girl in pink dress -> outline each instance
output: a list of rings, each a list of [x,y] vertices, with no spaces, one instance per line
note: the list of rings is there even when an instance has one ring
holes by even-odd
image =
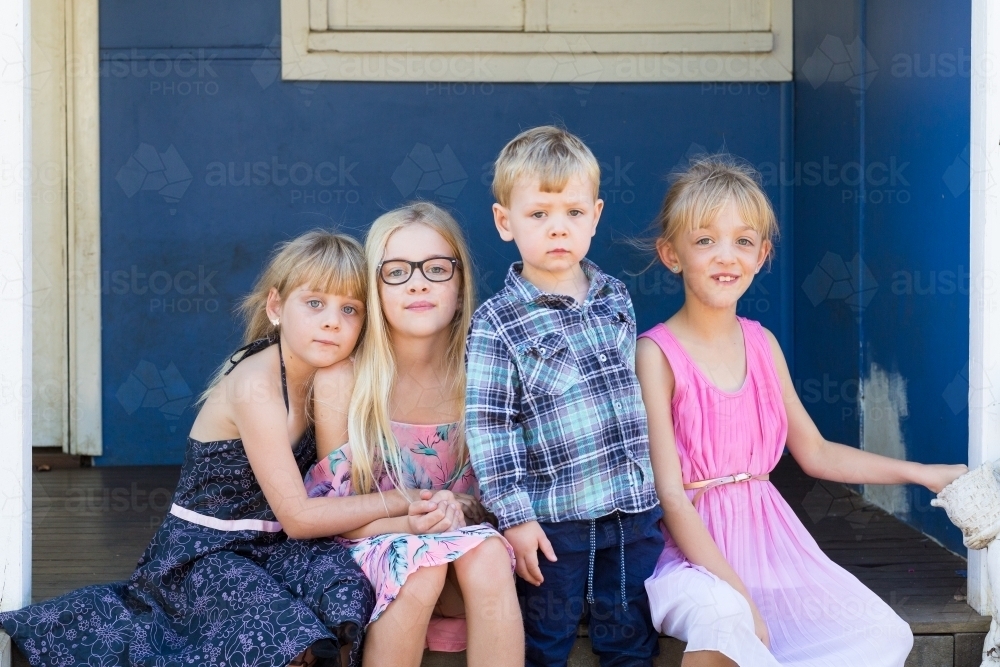
[[[306,486],[311,496],[343,496],[401,490],[417,499],[436,502],[446,517],[431,527],[424,513],[381,519],[339,537],[375,588],[376,602],[366,633],[363,664],[419,667],[425,645],[434,650],[467,651],[467,663],[473,667],[523,665],[523,628],[515,590],[513,553],[504,538],[487,523],[465,445],[463,416],[465,399],[464,343],[474,304],[470,257],[459,226],[446,211],[423,201],[384,214],[372,224],[364,250],[370,274],[366,332],[353,370],[317,374],[314,395],[319,462],[307,473]]]
[[[964,465],[925,465],[886,458],[823,439],[797,397],[782,353],[774,336],[757,322],[736,316],[737,303],[772,252],[777,227],[774,214],[751,169],[723,156],[696,161],[670,188],[658,218],[657,254],[669,270],[683,277],[686,302],[674,316],[640,336],[637,351],[637,371],[648,413],[652,464],[664,516],[666,546],[653,575],[646,582],[654,624],[665,633],[687,642],[684,667],[737,664],[743,667],[902,667],[913,643],[909,627],[879,597],[824,555],[768,478],[786,446],[807,474],[822,479],[861,484],[921,484],[936,492],[967,470]]]

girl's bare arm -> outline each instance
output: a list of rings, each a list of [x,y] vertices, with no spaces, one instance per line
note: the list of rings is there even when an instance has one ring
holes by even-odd
[[[788,421],[787,447],[806,474],[815,478],[854,484],[921,484],[936,493],[953,480],[968,470],[965,465],[929,465],[894,459],[826,440],[820,433],[796,393],[784,356],[776,339],[771,332],[765,330],[769,340],[777,371]]]
[[[308,498],[301,475],[294,458],[287,428],[287,418],[280,386],[274,382],[254,382],[254,372],[233,373],[228,380],[234,384],[228,388],[232,396],[252,397],[230,401],[230,412],[241,437],[251,466],[268,502],[287,535],[294,539],[309,539],[343,534],[366,525],[378,519],[405,516],[412,505],[399,491],[337,498]],[[417,501],[429,516],[444,520],[444,511],[428,501]]]

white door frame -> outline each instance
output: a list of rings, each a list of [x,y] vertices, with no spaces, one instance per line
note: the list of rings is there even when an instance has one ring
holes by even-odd
[[[994,0],[972,0],[970,163],[970,271],[972,278],[970,293],[969,410],[969,467],[1000,458],[1000,343],[1000,293],[998,280],[1000,268],[1000,5]],[[984,552],[970,551],[968,565],[968,602],[979,613],[986,614],[989,604]]]
[[[33,210],[34,261],[33,326],[34,361],[33,396],[35,407],[33,445],[38,446],[59,446],[71,454],[101,455],[102,451],[101,405],[99,127],[99,77],[98,0],[30,0],[35,19],[32,32],[33,92],[32,122],[35,128],[33,143],[35,184]]]
[[[0,320],[3,324],[4,338],[0,350],[0,574],[0,611],[18,609],[30,601],[31,567],[31,361],[32,342],[30,297],[32,284],[31,226],[32,180],[31,176],[30,35],[30,0],[4,0],[0,5],[0,62],[7,63],[0,75],[0,164],[5,174],[13,176],[0,184],[0,276],[4,279],[0,292]]]
[[[100,156],[99,53],[98,0],[66,0],[67,68],[67,205],[69,300],[68,316],[69,400],[69,453],[96,456],[102,454],[101,276],[100,265]]]

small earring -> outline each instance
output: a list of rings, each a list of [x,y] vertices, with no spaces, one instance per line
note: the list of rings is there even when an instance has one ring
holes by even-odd
[[[675,273],[676,273],[680,271],[680,269],[679,265],[675,265],[670,269]]]
[[[276,319],[271,320],[271,322],[274,327],[278,327],[280,321],[279,318],[274,318]]]

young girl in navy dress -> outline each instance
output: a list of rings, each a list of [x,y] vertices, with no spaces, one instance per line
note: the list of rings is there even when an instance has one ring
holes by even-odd
[[[430,531],[405,517],[380,519],[355,531],[342,531],[342,540],[375,587],[376,599],[365,645],[365,666],[418,667],[424,649],[466,652],[470,667],[516,667],[524,664],[523,629],[515,589],[513,554],[503,537],[486,523],[464,441],[465,372],[464,347],[474,303],[470,258],[460,227],[446,211],[422,201],[385,214],[373,223],[365,244],[369,270],[368,328],[353,375],[346,367],[324,369],[317,377],[317,430],[321,459],[305,478],[311,495],[378,497],[380,493],[402,488],[421,489],[425,498],[461,504],[452,525],[443,524]],[[353,384],[347,425],[343,416]],[[342,445],[347,430],[350,444]]]
[[[833,563],[821,550],[768,479],[786,445],[806,473],[816,478],[856,484],[921,484],[936,492],[967,470],[964,465],[925,465],[892,459],[824,440],[797,397],[783,354],[774,336],[757,322],[736,316],[737,303],[771,254],[776,225],[772,208],[750,169],[729,158],[707,158],[693,164],[670,188],[659,216],[658,255],[669,270],[683,277],[685,301],[678,313],[639,337],[637,370],[648,415],[651,455],[657,491],[664,511],[666,545],[653,575],[646,582],[653,620],[659,630],[687,642],[684,667],[716,665],[823,667],[902,667],[913,643],[910,628],[888,605],[845,570]]]
[[[203,396],[204,402],[190,432],[186,457],[171,509],[127,582],[87,587],[18,611],[0,614],[0,622],[32,665],[195,665],[231,666],[339,665],[349,652],[351,664],[359,664],[361,633],[375,603],[370,585],[347,551],[332,539],[317,539],[355,529],[380,517],[411,514],[417,524],[432,526],[444,521],[446,508],[421,500],[412,503],[399,492],[349,498],[307,498],[302,475],[316,459],[315,440],[309,416],[310,384],[317,369],[347,364],[364,326],[367,281],[360,244],[348,237],[317,230],[282,245],[241,307],[247,321],[246,344],[226,363]]]

